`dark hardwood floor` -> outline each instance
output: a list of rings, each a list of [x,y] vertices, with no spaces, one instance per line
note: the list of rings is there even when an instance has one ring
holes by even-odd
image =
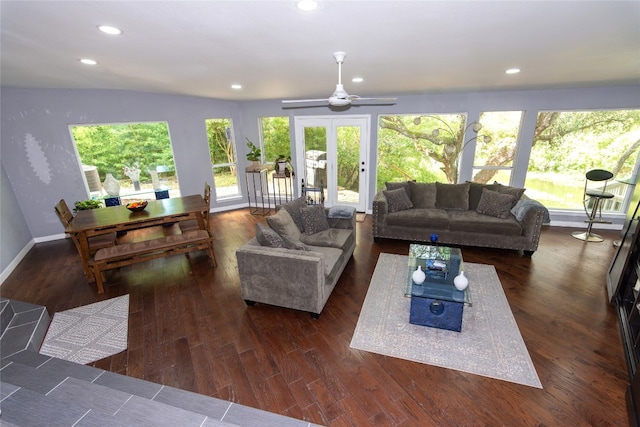
[[[78,255],[70,239],[36,244],[1,287],[1,296],[46,306],[51,313],[130,293],[129,349],[93,364],[100,368],[327,425],[463,426],[628,426],[624,396],[628,379],[616,313],[606,296],[605,275],[615,250],[610,242],[619,237],[620,232],[601,232],[608,240],[602,243],[586,243],[572,238],[568,228],[548,228],[543,231],[539,249],[530,259],[508,250],[463,248],[464,261],[494,265],[544,388],[539,389],[351,349],[349,345],[379,252],[408,254],[408,242],[394,241],[372,242],[370,216],[358,226],[358,246],[319,319],[314,321],[308,314],[267,305],[246,306],[240,295],[234,250],[254,235],[254,224],[265,219],[245,209],[211,215],[218,268],[212,268],[203,252],[160,259],[109,272],[106,293],[100,296],[84,279]],[[130,232],[122,241],[178,232],[177,225]]]

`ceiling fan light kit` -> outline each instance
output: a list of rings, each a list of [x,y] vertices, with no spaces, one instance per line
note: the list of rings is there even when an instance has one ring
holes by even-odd
[[[376,101],[387,104],[394,104],[397,98],[365,98],[355,95],[350,95],[346,92],[342,83],[341,67],[346,56],[346,52],[335,52],[333,55],[338,65],[338,82],[335,90],[329,98],[325,99],[311,99],[289,100],[283,100],[283,104],[328,102],[328,105],[336,107],[342,107],[350,105],[354,101]]]

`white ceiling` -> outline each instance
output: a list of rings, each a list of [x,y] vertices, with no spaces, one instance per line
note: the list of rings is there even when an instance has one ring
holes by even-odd
[[[348,93],[363,96],[394,96],[406,94],[456,91],[640,84],[640,1],[322,1],[315,12],[299,12],[292,1],[0,1],[1,36],[1,85],[6,87],[123,89],[199,96],[230,100],[288,99],[302,97],[329,97],[337,81],[337,66],[332,55],[334,51],[347,51],[342,78]],[[119,36],[107,36],[96,29],[101,24],[117,26],[125,32]],[[84,56],[99,62],[93,68],[77,62]],[[505,68],[521,67],[521,74],[505,75]],[[229,88],[234,82],[244,85],[240,92]],[[355,75],[364,77],[363,84],[350,82]]]

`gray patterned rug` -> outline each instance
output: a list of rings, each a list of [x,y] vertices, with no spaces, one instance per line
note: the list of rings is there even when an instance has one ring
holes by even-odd
[[[76,308],[71,310],[55,313],[44,340],[40,353],[44,355],[51,356],[81,364],[87,364],[124,351],[127,347],[129,302],[129,295],[123,296]]]
[[[543,388],[514,318],[494,267],[490,265],[464,263],[465,274],[468,278],[473,305],[464,309],[461,333],[409,324],[410,298],[404,296],[404,287],[407,274],[408,256],[381,253],[376,266],[357,324],[351,343],[352,348],[498,379],[538,388]]]

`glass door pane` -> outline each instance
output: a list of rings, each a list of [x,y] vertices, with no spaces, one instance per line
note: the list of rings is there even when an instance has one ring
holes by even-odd
[[[327,178],[327,128],[323,126],[304,126],[304,173],[302,177],[304,181],[308,203],[322,203],[326,200]]]
[[[359,126],[337,126],[337,203],[360,204],[360,146],[361,138]]]

